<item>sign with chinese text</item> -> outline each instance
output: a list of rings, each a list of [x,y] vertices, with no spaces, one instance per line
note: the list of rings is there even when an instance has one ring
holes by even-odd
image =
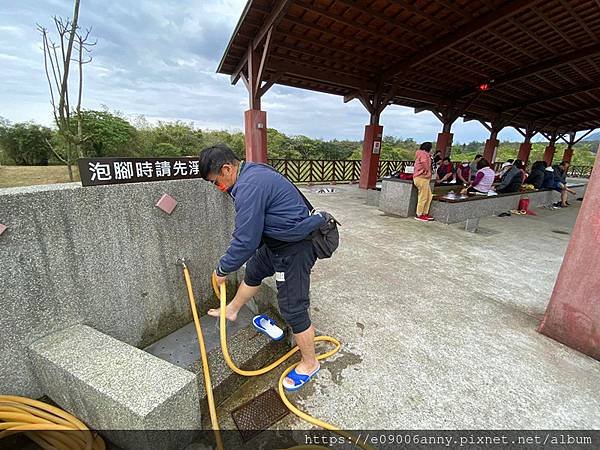
[[[82,185],[87,186],[154,181],[160,181],[181,179],[200,178],[199,169],[199,159],[195,157],[161,158],[108,158],[82,158],[78,160],[78,164]]]

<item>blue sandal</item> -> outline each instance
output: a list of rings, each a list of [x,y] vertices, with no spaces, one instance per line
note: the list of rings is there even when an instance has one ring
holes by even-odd
[[[265,314],[263,314],[254,317],[252,321],[254,327],[260,332],[266,335],[273,340],[278,341],[284,338],[284,333],[282,329],[278,327],[272,319]]]
[[[295,368],[286,376],[294,381],[294,386],[287,385],[284,378],[283,387],[288,391],[295,391],[299,389],[312,379],[312,377],[318,373],[320,369],[320,365],[319,367],[309,374],[298,374]]]

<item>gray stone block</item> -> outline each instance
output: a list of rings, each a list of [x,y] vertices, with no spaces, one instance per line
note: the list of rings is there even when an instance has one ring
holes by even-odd
[[[237,366],[243,369],[254,370],[262,367],[290,349],[288,341],[284,340],[275,342],[255,330],[251,323],[255,313],[248,308],[242,308],[235,322],[227,322],[227,342],[230,355]],[[203,412],[208,412],[204,401],[206,396],[205,392],[203,372],[198,341],[194,323],[193,322],[158,341],[145,349],[147,352],[198,375],[199,389],[199,395],[202,402]],[[234,373],[227,365],[223,356],[220,341],[220,330],[217,318],[206,315],[200,318],[201,326],[208,358],[215,403],[218,405],[228,398],[232,392],[246,382],[247,378]],[[275,319],[279,326],[286,330],[285,323],[269,310],[270,316]],[[267,312],[261,309],[261,313]]]
[[[45,337],[33,343],[30,347],[32,365],[43,392],[64,409],[75,415],[93,429],[124,449],[182,449],[189,443],[201,426],[198,389],[196,377],[191,373],[85,325],[77,325]],[[152,430],[186,430],[190,432],[171,436],[167,433],[151,433]],[[124,430],[140,430],[149,432],[128,433]]]
[[[0,392],[37,398],[42,395],[27,363],[26,349],[29,344],[46,335],[79,323],[85,323],[104,333],[137,347],[144,347],[190,322],[191,315],[182,273],[176,262],[181,256],[188,259],[200,314],[217,305],[210,283],[210,274],[230,242],[234,216],[231,198],[203,180],[179,180],[172,181],[89,187],[82,188],[78,183],[20,188],[0,189],[0,221],[9,227],[0,237],[0,297],[5,307],[0,319]],[[166,192],[179,203],[171,215],[166,214],[154,205]],[[230,292],[236,284],[236,277],[232,276]]]
[[[375,189],[368,189],[367,192],[367,202],[366,200],[367,205],[372,206],[379,206],[380,199],[381,195],[381,190]]]
[[[520,199],[525,198],[529,199],[529,208],[544,206],[550,205],[560,200],[560,194],[555,191],[536,191],[510,195],[486,196],[480,196],[464,201],[456,201],[452,202],[442,201],[433,201],[430,210],[430,214],[437,221],[448,224],[469,221],[464,228],[468,231],[476,231],[479,218],[496,215],[511,210],[517,209],[519,204]],[[584,195],[587,183],[573,187],[578,196]]]
[[[480,218],[470,218],[472,219],[467,219],[465,223],[465,231],[472,232],[476,232],[478,228]]]
[[[418,197],[418,192],[412,180],[402,180],[395,178],[390,178],[382,180],[382,188],[379,203],[379,209],[385,213],[402,217],[410,217],[415,216]],[[434,181],[431,181],[431,188],[433,191]]]

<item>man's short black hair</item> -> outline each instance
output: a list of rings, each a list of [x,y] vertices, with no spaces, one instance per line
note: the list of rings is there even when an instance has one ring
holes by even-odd
[[[483,157],[484,156],[480,154],[476,154],[474,158],[474,159],[478,159]]]
[[[518,159],[516,159],[513,164],[517,169],[521,169],[523,166],[524,165],[522,160]]]
[[[508,159],[505,161],[512,164],[516,161],[514,159]]]
[[[217,144],[210,147],[208,147],[202,150],[199,155],[199,172],[201,177],[206,180],[209,174],[217,174],[225,164],[238,164],[240,161],[232,150],[226,144]]]
[[[448,157],[444,157],[442,161],[446,161],[451,162],[451,159]]]
[[[570,162],[566,160],[562,160],[559,165],[562,166],[566,166],[564,165],[570,164]]]
[[[420,148],[418,149],[423,150],[429,152],[431,151],[432,147],[432,143],[430,142],[423,142],[420,146]]]

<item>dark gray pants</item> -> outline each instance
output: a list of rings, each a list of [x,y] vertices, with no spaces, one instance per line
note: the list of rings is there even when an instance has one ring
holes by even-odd
[[[259,286],[264,278],[271,276],[275,274],[278,294],[277,295],[279,308],[282,316],[295,334],[300,333],[308,329],[311,324],[309,313],[310,299],[309,295],[311,270],[315,263],[316,257],[311,241],[301,241],[276,250],[271,249],[265,245],[261,246],[246,264],[245,283],[249,286]]]

